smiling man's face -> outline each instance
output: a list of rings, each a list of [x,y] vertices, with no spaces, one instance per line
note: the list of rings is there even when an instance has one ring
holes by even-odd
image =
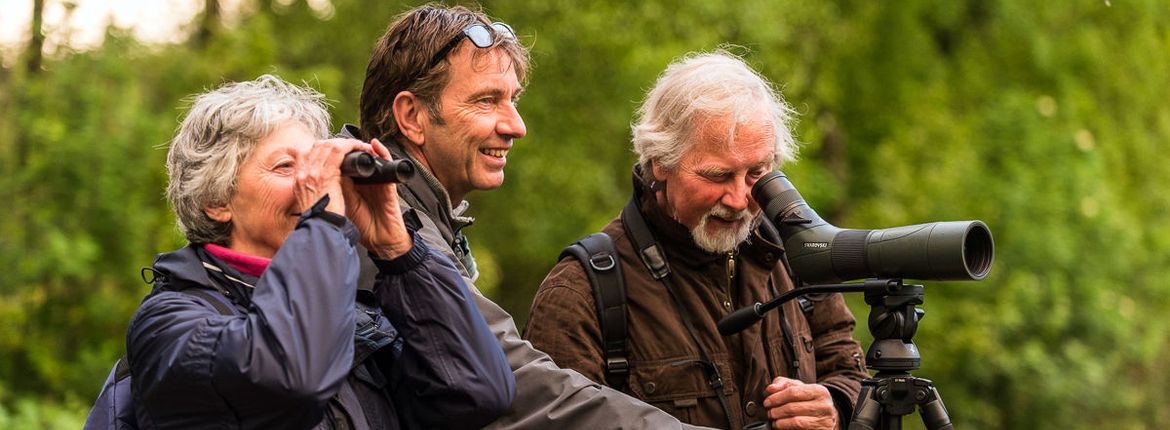
[[[488,190],[502,186],[507,157],[514,141],[526,135],[526,128],[516,108],[516,101],[522,89],[508,55],[497,49],[476,58],[472,54],[475,49],[467,40],[450,56],[449,82],[440,95],[440,121],[427,120],[424,129],[424,141],[420,151],[430,170],[447,191],[453,204],[458,204],[471,190]]]

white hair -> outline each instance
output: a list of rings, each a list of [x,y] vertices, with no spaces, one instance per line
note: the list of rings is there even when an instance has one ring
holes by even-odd
[[[266,74],[252,81],[229,83],[194,97],[189,111],[171,141],[166,163],[169,179],[166,194],[176,214],[179,227],[189,242],[199,244],[212,243],[227,245],[232,228],[231,223],[215,221],[205,214],[205,208],[225,206],[236,192],[239,169],[258,142],[286,123],[293,122],[303,124],[316,138],[328,137],[330,122],[323,95],[312,89],[300,87]]]
[[[766,111],[774,126],[775,142],[774,160],[777,167],[796,158],[797,146],[789,126],[794,112],[767,80],[747,65],[741,58],[722,49],[709,53],[690,54],[673,63],[661,74],[638,111],[638,117],[632,128],[634,149],[645,172],[650,172],[652,162],[669,171],[675,169],[685,153],[696,141],[691,137],[702,121],[729,118],[733,119],[728,136],[735,136],[735,126],[757,119],[762,109]]]

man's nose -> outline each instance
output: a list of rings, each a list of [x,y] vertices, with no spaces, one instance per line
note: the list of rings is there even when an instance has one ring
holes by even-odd
[[[722,204],[735,211],[741,211],[747,208],[751,200],[751,196],[750,192],[751,188],[745,181],[739,180],[735,180],[725,192],[721,200]]]
[[[522,118],[517,109],[515,104],[511,103],[507,103],[502,113],[502,116],[497,123],[497,133],[512,139],[518,139],[526,136],[526,127]]]

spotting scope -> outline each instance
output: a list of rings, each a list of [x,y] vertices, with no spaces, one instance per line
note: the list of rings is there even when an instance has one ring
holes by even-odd
[[[989,229],[981,220],[938,222],[881,229],[843,229],[826,222],[811,208],[783,173],[773,171],[758,180],[752,190],[753,197],[778,229],[793,272],[806,284],[831,283],[868,278],[939,280],[981,280],[989,273],[994,255],[993,239]]]

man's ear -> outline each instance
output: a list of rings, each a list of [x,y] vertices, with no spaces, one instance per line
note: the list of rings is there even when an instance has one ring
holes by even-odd
[[[207,216],[213,220],[218,222],[225,223],[231,221],[232,212],[225,204],[224,206],[214,207],[208,207],[204,208],[204,211]]]
[[[654,181],[661,183],[664,183],[667,177],[667,173],[666,169],[660,166],[660,164],[654,161],[650,161],[651,167],[651,172],[653,176]]]
[[[401,91],[395,97],[392,103],[392,107],[395,121],[400,132],[407,140],[416,145],[421,146],[425,144],[423,132],[423,125],[425,120],[424,115],[428,115],[427,110],[421,99],[409,91]]]

